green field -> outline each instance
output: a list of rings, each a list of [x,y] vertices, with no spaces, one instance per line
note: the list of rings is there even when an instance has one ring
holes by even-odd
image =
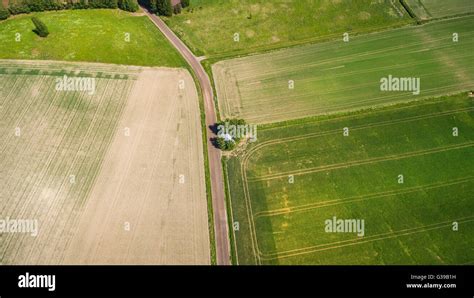
[[[34,27],[31,21],[31,15],[22,15],[0,22],[0,59],[31,59],[98,62],[131,65],[181,67],[185,66],[185,62],[148,18],[144,16],[138,16],[118,10],[70,10],[66,11],[49,12],[34,14],[40,17],[49,28],[50,34],[47,38],[43,39],[32,32]],[[125,41],[126,33],[130,33],[130,42]],[[21,40],[16,42],[16,33],[21,34]]]
[[[411,22],[410,18],[398,1],[392,0],[381,0],[377,1],[367,0],[347,1],[333,0],[193,0],[190,7],[184,10],[182,14],[175,16],[166,20],[170,26],[188,45],[198,55],[204,55],[215,58],[225,56],[247,53],[324,40],[342,38],[343,32],[357,33],[378,30],[384,28],[403,25]],[[239,42],[234,42],[234,33],[239,33]]]
[[[474,13],[474,1],[470,0],[405,0],[417,17],[423,20],[434,18],[441,18],[445,17],[465,14]]]
[[[258,132],[258,142],[252,144],[243,152],[227,161],[233,222],[239,222],[239,231],[234,231],[236,254],[239,264],[461,264],[473,262],[474,256],[474,102],[464,93],[455,96],[426,100],[366,111],[263,127]],[[365,235],[361,238],[352,233],[326,233],[324,221],[335,217],[342,219],[363,219],[365,223]],[[452,226],[455,221],[459,223],[459,231],[453,231]],[[349,136],[343,136],[343,127],[349,128]],[[459,136],[453,136],[453,127],[458,128]],[[403,175],[403,184],[398,183],[399,175]],[[295,180],[290,183],[291,174]]]
[[[474,46],[474,16],[433,22],[424,25],[359,36],[346,43],[341,41],[290,48],[270,53],[222,61],[213,65],[213,71],[217,92],[219,108],[222,118],[241,117],[252,123],[262,123],[275,122],[344,110],[349,110],[452,93],[472,89],[474,78],[474,54],[472,50]],[[390,75],[397,77],[420,78],[420,95],[415,95],[409,91],[386,92],[380,90],[380,79]],[[453,42],[452,37],[453,32],[457,32],[460,37],[458,42]],[[294,89],[289,88],[289,81],[294,81]]]
[[[31,237],[27,234],[11,233],[0,233],[0,264],[23,264],[31,261],[27,256],[34,256],[35,263],[43,258],[43,263],[58,263],[75,226],[78,215],[84,206],[85,201],[94,181],[108,146],[115,132],[119,118],[137,74],[123,67],[98,65],[79,66],[65,63],[35,62],[17,62],[0,60],[0,171],[1,175],[0,204],[0,218],[25,219],[37,219],[41,233],[36,237]],[[96,78],[96,92],[92,96],[85,92],[60,92],[55,90],[56,79],[66,74],[70,77],[80,76],[85,77],[91,76]]]

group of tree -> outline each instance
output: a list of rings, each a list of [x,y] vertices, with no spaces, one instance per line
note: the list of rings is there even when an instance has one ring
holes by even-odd
[[[236,144],[235,140],[225,140],[224,138],[218,137],[216,138],[215,139],[215,143],[216,147],[224,151],[229,151],[233,150],[236,146]]]
[[[172,16],[173,11],[171,3],[171,0],[149,0],[145,1],[147,2],[146,4],[150,11],[157,14],[167,16]]]
[[[10,16],[10,12],[5,8],[1,2],[0,3],[0,20],[4,20],[6,19]]]
[[[239,127],[247,126],[245,120],[241,119],[228,119],[219,122],[214,125],[214,131],[218,136],[214,139],[214,143],[216,147],[224,151],[230,151],[234,149],[240,142],[244,136],[238,132]]]
[[[118,8],[120,8],[122,10],[131,12],[135,12],[137,11],[139,7],[137,1],[135,0],[118,0]]]
[[[172,6],[171,0],[142,0],[143,4],[152,12],[161,15],[170,17],[174,14],[172,13],[177,14],[181,13],[182,9],[190,5],[190,0],[181,0],[180,3],[176,4],[177,5]]]
[[[136,0],[23,0],[21,1],[16,1],[9,4],[7,9],[0,4],[0,19],[4,19],[8,18],[10,14],[14,15],[35,12],[71,9],[94,9],[105,8],[114,9],[118,8],[127,11],[133,12],[137,11],[139,7]]]

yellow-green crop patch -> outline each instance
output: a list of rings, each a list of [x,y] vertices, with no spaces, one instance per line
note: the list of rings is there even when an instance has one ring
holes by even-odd
[[[474,81],[474,54],[472,50],[474,46],[474,16],[438,21],[420,26],[398,29],[351,38],[348,42],[340,41],[290,48],[270,53],[222,61],[213,65],[213,72],[216,85],[219,108],[223,118],[243,118],[251,123],[267,123],[341,111],[352,110],[379,105],[453,93],[463,90],[471,89]],[[382,79],[391,78],[419,80],[419,94],[412,89],[383,89]]]
[[[259,130],[257,142],[251,144],[241,153],[227,161],[232,212],[232,221],[238,228],[234,233],[236,254],[239,264],[465,264],[474,259],[474,151],[474,103],[465,92],[458,95],[409,103],[373,110],[263,127]],[[339,231],[339,221],[357,221],[357,227],[345,226]]]
[[[377,1],[367,0],[348,1],[330,0],[192,0],[189,8],[185,9],[182,13],[166,20],[170,26],[188,45],[196,54],[215,58],[255,52],[318,41],[339,38],[345,32],[356,33],[380,30],[384,28],[399,26],[413,22],[408,14],[400,4],[398,0],[381,0]]]

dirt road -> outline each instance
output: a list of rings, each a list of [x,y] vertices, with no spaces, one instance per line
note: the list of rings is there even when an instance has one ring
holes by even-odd
[[[210,171],[212,200],[213,206],[216,243],[217,265],[230,265],[230,256],[228,232],[226,207],[224,189],[224,183],[221,159],[221,152],[212,145],[210,138],[213,134],[209,127],[215,124],[217,119],[215,110],[213,90],[208,76],[204,69],[197,58],[160,18],[155,15],[151,14],[144,8],[143,8],[147,15],[152,21],[187,61],[192,68],[195,74],[197,75],[204,99],[205,114],[208,139],[207,144]]]

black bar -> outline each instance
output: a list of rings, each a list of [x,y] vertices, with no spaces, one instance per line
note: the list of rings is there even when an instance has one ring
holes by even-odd
[[[474,283],[473,266],[264,266],[260,267],[240,266],[214,267],[196,266],[0,266],[0,297],[29,296],[49,296],[53,297],[66,296],[124,296],[135,297],[148,295],[159,296],[204,296],[208,297],[241,296],[286,296],[290,297],[303,296],[374,296],[457,297],[474,297]],[[28,271],[29,275],[55,275],[55,291],[50,291],[46,288],[18,288],[19,275],[25,275]],[[455,284],[455,288],[433,289],[435,288],[408,289],[407,284]],[[433,278],[422,280],[412,278],[411,276]]]

